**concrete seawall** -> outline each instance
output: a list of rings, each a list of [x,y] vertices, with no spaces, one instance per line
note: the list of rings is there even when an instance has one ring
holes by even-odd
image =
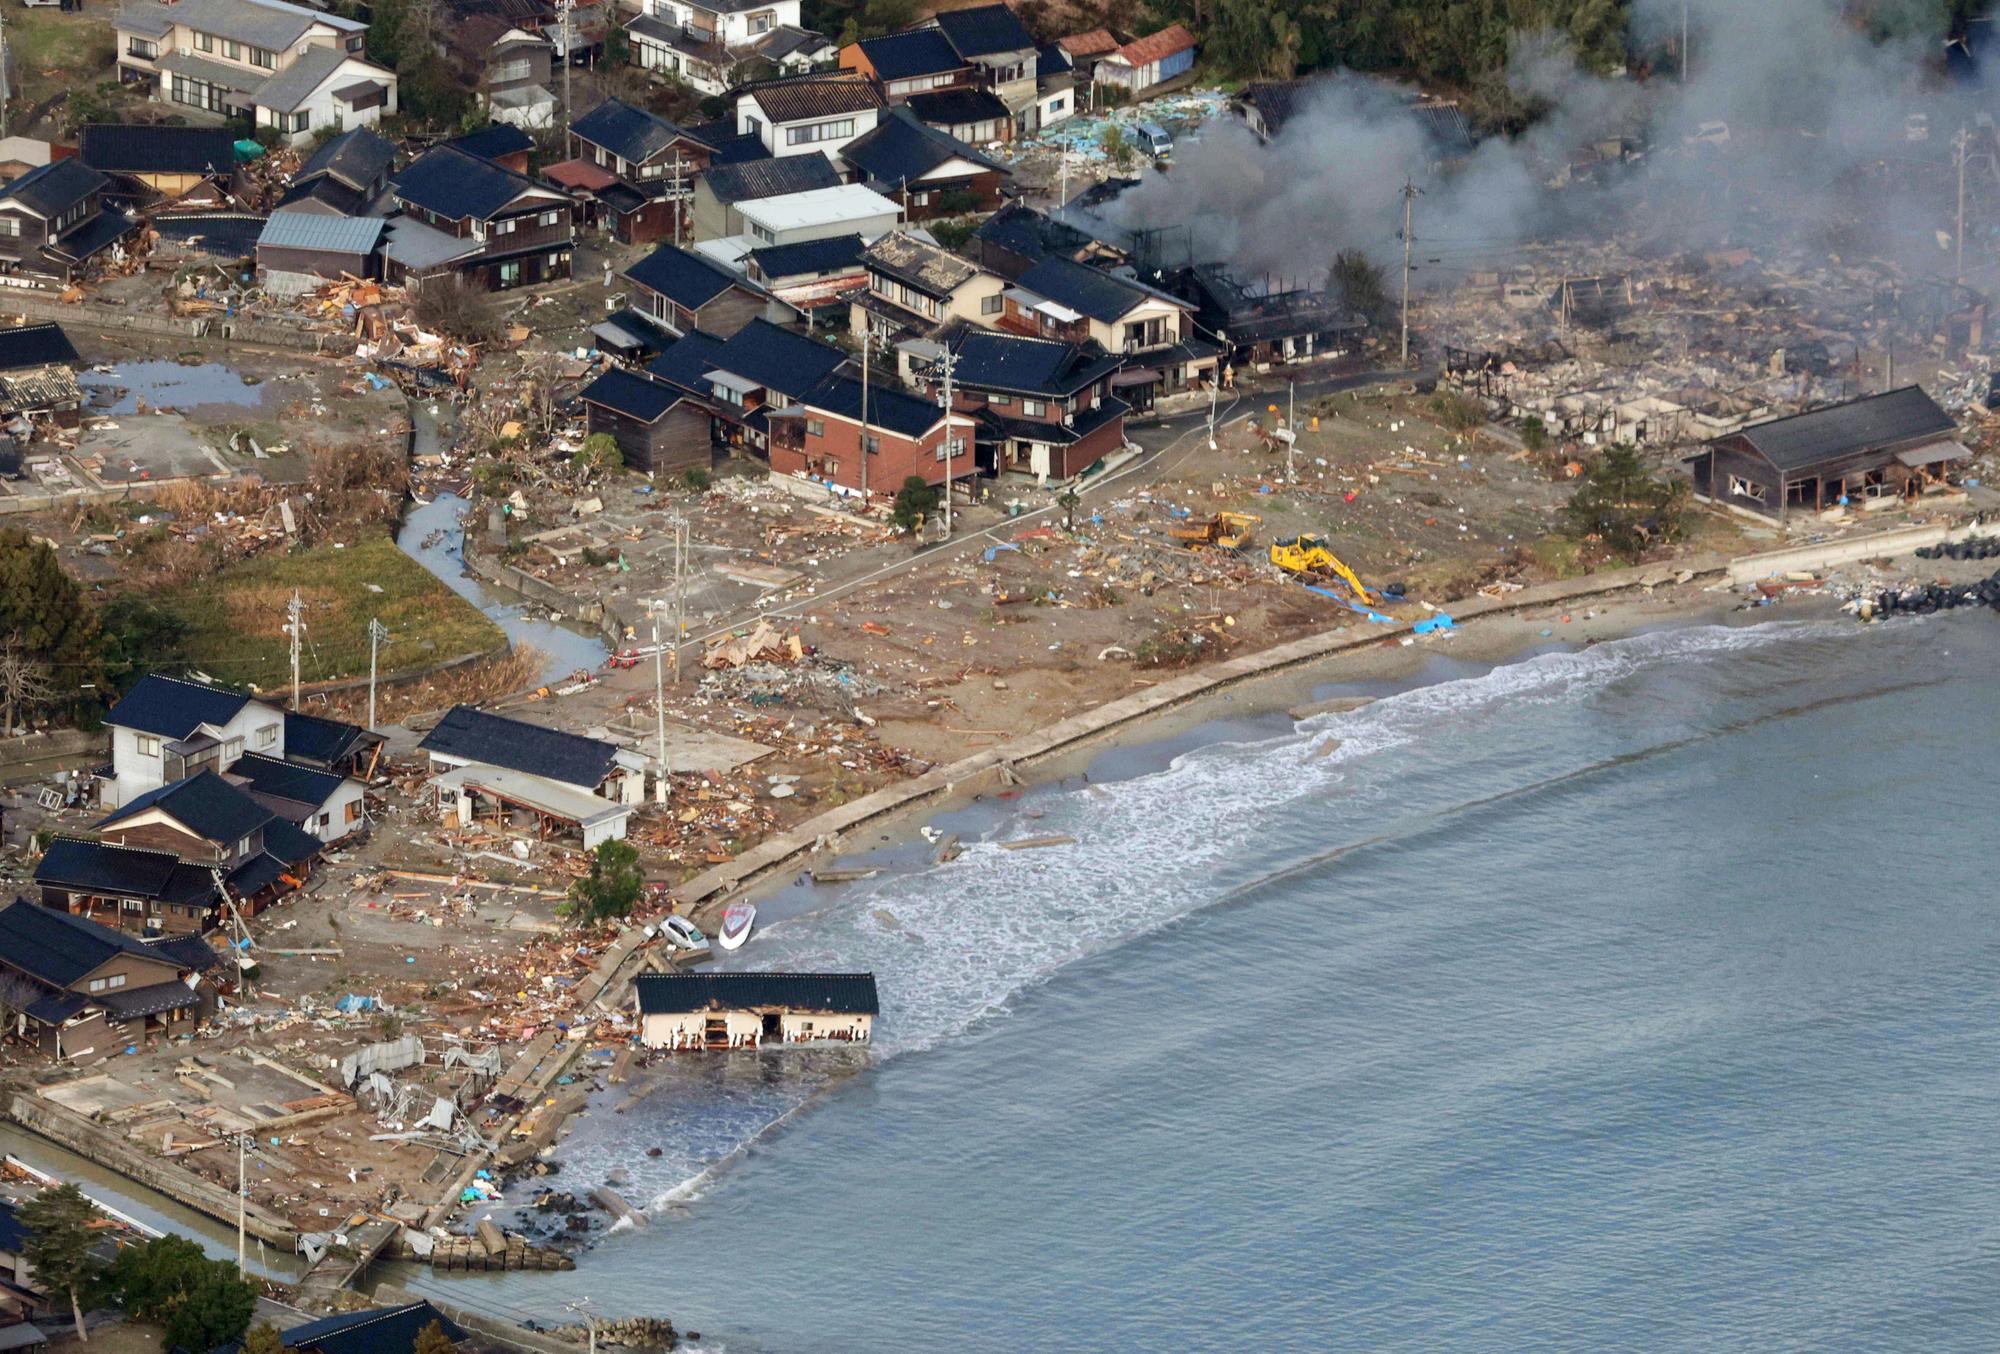
[[[1362,623],[1305,637],[1166,680],[1153,687],[1062,720],[1020,739],[887,787],[823,814],[683,883],[674,894],[688,908],[712,906],[806,859],[822,846],[879,819],[1002,781],[1016,768],[1029,767],[1111,735],[1147,717],[1260,678],[1313,663],[1333,655],[1396,641],[1413,632],[1410,623]],[[1473,598],[1444,608],[1459,622],[1547,605],[1560,605],[1632,589],[1681,569],[1703,577],[1722,573],[1728,564],[1726,557],[1710,556],[1673,565],[1616,570],[1529,588],[1500,599]]]
[[[1847,537],[1732,558],[1727,564],[1727,574],[1731,584],[1742,585],[1792,572],[1815,572],[1872,558],[1905,555],[1921,548],[1959,540],[1980,531],[1974,523],[1947,525],[1936,524],[1895,528],[1862,536]]]
[[[237,1195],[170,1162],[155,1158],[76,1112],[27,1094],[15,1094],[7,1106],[8,1117],[22,1127],[74,1151],[192,1209],[234,1227],[237,1219]],[[252,1203],[244,1213],[247,1234],[290,1251],[297,1245],[297,1231],[288,1221]]]

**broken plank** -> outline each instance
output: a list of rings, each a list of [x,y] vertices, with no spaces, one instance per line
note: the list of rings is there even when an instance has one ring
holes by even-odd
[[[1072,836],[1064,834],[1053,834],[1045,836],[1025,838],[999,843],[1004,849],[1013,850],[1035,849],[1076,844],[1076,839]]]

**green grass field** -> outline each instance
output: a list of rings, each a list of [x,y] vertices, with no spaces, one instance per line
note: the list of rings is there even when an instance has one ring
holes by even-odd
[[[80,89],[105,80],[115,80],[115,38],[107,7],[101,16],[51,8],[10,7],[7,17],[7,37],[18,87],[14,94],[29,106],[58,91]]]
[[[187,623],[186,652],[204,657],[201,666],[221,681],[275,689],[290,681],[289,641],[284,629],[287,604],[296,588],[304,604],[305,634],[300,670],[306,683],[367,675],[369,654],[367,629],[370,618],[379,618],[391,633],[379,656],[383,674],[495,649],[505,640],[500,628],[383,536],[339,549],[328,546],[291,554],[258,556],[154,601]]]

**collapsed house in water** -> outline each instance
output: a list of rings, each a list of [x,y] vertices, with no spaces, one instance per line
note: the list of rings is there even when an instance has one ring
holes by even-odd
[[[867,1042],[880,1006],[873,974],[736,973],[675,972],[641,974],[633,984],[642,1042],[651,1049],[722,1049],[760,1046],[765,1043]]]

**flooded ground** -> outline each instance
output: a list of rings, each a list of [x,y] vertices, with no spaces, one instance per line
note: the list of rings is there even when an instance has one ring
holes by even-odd
[[[93,412],[112,415],[139,413],[142,404],[148,410],[174,409],[184,411],[212,405],[251,407],[261,405],[270,386],[220,363],[184,364],[172,360],[125,361],[105,372],[86,370],[78,375],[79,384],[89,393]]]

